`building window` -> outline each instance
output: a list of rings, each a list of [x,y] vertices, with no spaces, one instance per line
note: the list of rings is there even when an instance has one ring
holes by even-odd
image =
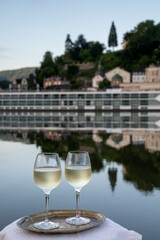
[[[28,99],[34,99],[34,95],[28,95]]]
[[[53,116],[52,119],[54,121],[59,121],[60,120],[58,116]]]
[[[5,101],[2,103],[6,106],[10,105],[10,102],[9,101]]]
[[[50,101],[44,101],[44,105],[46,106],[50,105]]]
[[[148,94],[144,93],[142,93],[141,96],[141,98],[148,98]]]
[[[28,105],[34,105],[34,101],[28,101]]]
[[[148,117],[143,116],[142,118],[141,116],[141,122],[148,122]]]
[[[11,98],[14,99],[18,99],[18,95],[11,95]]]
[[[109,100],[104,100],[104,105],[112,106],[111,105],[111,101]]]
[[[135,107],[138,107],[139,103],[139,101],[137,100],[133,100],[132,99],[131,104],[133,108]]]
[[[93,99],[93,94],[87,94],[86,97],[88,99]]]
[[[46,94],[44,95],[44,99],[50,99],[50,95]]]
[[[10,99],[10,96],[9,95],[5,95],[4,94],[3,99]]]
[[[140,96],[137,94],[131,94],[131,98],[138,98]]]
[[[102,102],[100,101],[96,101],[96,107],[102,107]]]
[[[78,103],[79,107],[84,107],[85,103],[84,101],[79,101]]]
[[[36,97],[35,95],[36,99],[42,99],[42,95],[36,95]]]
[[[109,122],[111,122],[112,118],[109,116],[105,116],[104,119],[104,121]]]
[[[128,99],[129,98],[129,94],[122,94],[122,98],[124,99]]]
[[[122,122],[129,122],[130,118],[128,116],[124,116],[123,118],[122,116]]]
[[[18,116],[13,116],[12,118],[11,116],[11,121],[18,121]]]
[[[120,103],[121,105],[120,101],[113,101],[113,108],[120,108]]]
[[[97,99],[101,99],[102,98],[102,94],[96,94],[95,97]]]
[[[120,94],[113,94],[113,98],[115,99],[119,99],[120,98]]]
[[[122,105],[127,106],[131,105],[130,104],[130,101],[128,100],[122,100]]]
[[[52,103],[54,106],[59,105],[59,101],[52,101]]]
[[[84,115],[79,115],[78,118],[79,121],[84,121],[85,119]]]
[[[74,94],[70,94],[69,97],[71,99],[76,99],[76,95]]]
[[[67,95],[63,94],[61,95],[61,99],[67,99]]]
[[[52,95],[52,99],[59,99],[59,95]]]
[[[24,95],[20,95],[20,97],[18,98],[22,99],[26,99],[26,96]]]
[[[83,94],[79,94],[78,97],[78,99],[84,99],[85,97],[85,95]]]
[[[110,99],[111,98],[111,94],[104,94],[104,98]]]
[[[102,121],[102,115],[96,115],[96,121]]]
[[[18,101],[11,101],[11,105],[13,106],[17,106],[18,105]]]
[[[141,105],[143,106],[147,106],[148,105],[148,101],[146,100],[141,100]]]
[[[91,121],[91,117],[89,116],[87,116],[86,119],[87,122],[90,122]]]
[[[27,105],[25,101],[21,101],[18,103],[22,106],[23,106]]]
[[[36,121],[42,121],[43,120],[41,116],[36,116]]]
[[[86,101],[86,105],[89,106],[91,105],[91,101]]]
[[[40,106],[41,104],[42,106],[42,101],[36,101],[36,105]]]

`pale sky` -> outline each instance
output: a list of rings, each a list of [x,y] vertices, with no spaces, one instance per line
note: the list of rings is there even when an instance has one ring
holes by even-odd
[[[53,57],[58,56],[64,53],[64,44],[67,34],[70,34],[72,41],[76,40],[78,35],[83,34],[87,41],[98,41],[107,47],[108,40],[108,36],[112,21],[114,21],[116,28],[118,38],[119,50],[122,46],[123,34],[131,30],[139,23],[148,19],[150,20],[154,20],[156,24],[160,22],[160,0],[136,0],[132,1],[122,0],[56,0],[0,0],[0,70],[19,69],[17,68],[39,66],[45,52],[50,50],[53,54]]]

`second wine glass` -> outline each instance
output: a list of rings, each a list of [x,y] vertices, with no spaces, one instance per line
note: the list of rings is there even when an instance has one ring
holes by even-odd
[[[81,225],[86,224],[90,222],[90,220],[89,218],[85,218],[81,216],[80,217],[79,208],[79,197],[80,191],[84,185],[85,186],[90,180],[91,176],[91,167],[90,160],[88,152],[78,151],[71,151],[73,152],[69,152],[67,156],[65,170],[65,177],[68,183],[73,186],[76,192],[76,215],[75,217],[71,217],[66,219],[66,222],[73,225]]]

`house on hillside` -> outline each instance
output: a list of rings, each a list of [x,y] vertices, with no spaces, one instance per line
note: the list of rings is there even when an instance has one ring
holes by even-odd
[[[104,74],[101,63],[99,60],[98,68],[96,72],[95,73],[94,77],[92,79],[92,87],[96,89],[98,89],[99,85],[99,83],[103,81],[104,79]]]
[[[151,83],[160,83],[160,66],[156,66],[155,64],[150,64],[148,68],[145,69],[146,75],[146,82]]]
[[[71,88],[70,87],[70,82],[66,80],[68,79],[66,78],[65,78],[58,76],[53,76],[51,77],[45,78],[43,82],[43,88],[45,89],[51,87],[53,87],[55,89],[63,90]]]
[[[137,68],[133,70],[132,73],[132,83],[142,83],[146,81],[146,78],[145,69],[141,68],[143,69]]]
[[[130,72],[127,71],[119,67],[117,67],[115,68],[110,71],[106,73],[105,74],[106,79],[107,79],[111,82],[111,86],[114,87],[120,87],[120,84],[123,83],[130,83],[131,81],[131,76]]]
[[[17,79],[13,80],[13,82],[9,84],[9,91],[21,91],[19,92],[23,91],[27,91],[28,89],[28,83],[26,78],[22,78],[24,79]]]

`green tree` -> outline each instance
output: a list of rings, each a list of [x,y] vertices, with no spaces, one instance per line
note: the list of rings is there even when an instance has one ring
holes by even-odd
[[[54,63],[52,55],[52,53],[48,51],[44,54],[43,61],[42,60],[41,64],[40,68],[36,70],[36,77],[37,83],[39,83],[42,88],[43,86],[43,84],[44,78],[53,76],[53,75],[57,74],[57,70]]]
[[[118,44],[117,40],[117,36],[116,29],[114,23],[113,21],[110,29],[110,31],[108,41],[108,46],[113,48],[113,52],[114,50],[114,46],[115,48]]]
[[[99,89],[103,89],[103,90],[109,87],[110,87],[110,82],[106,79],[103,80],[103,81],[99,83]]]
[[[99,60],[100,56],[102,55],[103,51],[105,48],[104,44],[102,44],[97,41],[98,42],[91,42],[89,45],[90,49],[90,53],[92,60],[92,61],[96,61]]]
[[[68,33],[65,41],[65,52],[67,52],[71,50],[73,45],[72,41],[69,34]]]
[[[73,47],[73,43],[71,39],[69,34],[68,33],[65,41],[65,57],[66,59],[70,59],[71,57],[71,51]]]
[[[137,25],[134,29],[124,35],[124,37],[127,37],[127,44],[126,48],[122,53],[122,67],[123,67],[130,71],[135,67],[135,63],[137,67],[146,67],[152,62],[156,63],[159,61],[160,57],[160,50],[159,52],[160,46],[160,24],[155,25],[153,20],[147,20],[144,22],[142,22]]]
[[[9,84],[10,82],[6,80],[1,80],[0,83],[0,88],[4,89],[8,89],[9,88]]]
[[[81,62],[82,60],[80,56],[80,52],[82,49],[86,49],[88,48],[88,44],[86,40],[82,34],[80,35],[79,35],[73,46],[72,50],[71,51],[71,58],[74,60],[79,61]]]
[[[75,43],[74,44],[75,47],[78,48],[83,49],[87,49],[88,48],[88,44],[86,40],[82,34],[80,34],[77,39]]]
[[[27,79],[28,85],[28,89],[31,90],[36,89],[36,82],[34,74],[30,74],[28,78]]]
[[[67,77],[71,79],[73,77],[77,76],[77,75],[79,71],[79,67],[75,65],[69,65],[68,68],[67,73]]]
[[[105,48],[104,44],[102,44],[97,41],[98,42],[88,42],[88,48],[86,49],[81,49],[79,54],[83,62],[93,62],[98,61],[103,53],[103,51]]]

